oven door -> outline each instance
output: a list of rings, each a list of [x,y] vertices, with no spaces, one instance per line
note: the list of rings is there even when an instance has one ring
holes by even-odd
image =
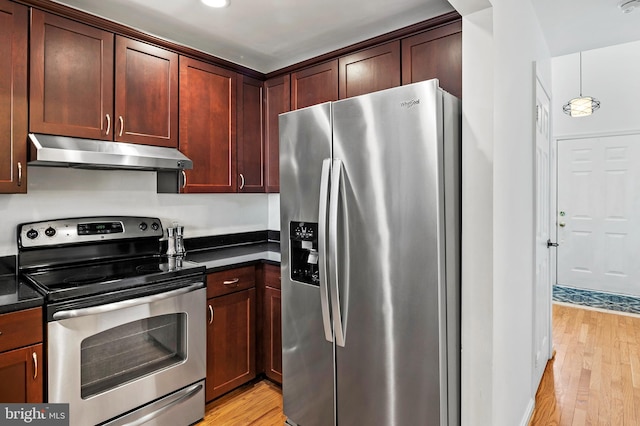
[[[48,324],[48,401],[52,403],[70,403],[70,425],[94,425],[114,418],[204,379],[206,372],[206,291],[202,282],[186,287],[148,296],[103,305],[57,312]],[[189,415],[197,416],[189,422],[185,417],[185,425],[198,420],[204,415],[204,399],[199,395],[202,400],[201,409]]]

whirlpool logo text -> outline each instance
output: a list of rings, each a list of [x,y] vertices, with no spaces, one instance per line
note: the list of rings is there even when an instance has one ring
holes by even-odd
[[[420,104],[420,99],[414,99],[412,100],[401,102],[400,106],[408,109]]]

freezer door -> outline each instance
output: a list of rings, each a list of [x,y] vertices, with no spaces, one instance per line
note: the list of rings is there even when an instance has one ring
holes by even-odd
[[[324,320],[321,286],[292,279],[292,251],[290,230],[291,222],[303,222],[307,224],[319,224],[319,215],[321,178],[323,163],[329,163],[331,155],[331,105],[327,103],[280,115],[279,123],[280,135],[280,185],[282,305],[283,386],[284,412],[291,423],[307,426],[329,426],[335,423],[334,396],[334,354],[331,325],[328,315],[328,301],[325,305]],[[296,268],[300,267],[300,257],[296,256]],[[313,225],[304,225],[305,230],[314,229]],[[308,240],[305,247],[315,244]]]
[[[336,247],[328,248],[332,252],[337,249],[336,264],[339,290],[334,299],[339,305],[332,305],[336,342],[337,388],[337,425],[447,425],[446,392],[446,296],[444,288],[443,184],[442,95],[434,80],[340,101],[333,104],[333,175],[340,180],[337,203],[333,198],[330,203],[339,211],[332,211],[329,217],[336,217]]]

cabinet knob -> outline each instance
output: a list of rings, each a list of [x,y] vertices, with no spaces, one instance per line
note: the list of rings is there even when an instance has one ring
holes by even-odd
[[[214,312],[213,308],[211,304],[208,305],[209,315],[209,319],[208,324],[211,325],[213,321],[214,317]]]
[[[245,184],[245,179],[243,174],[241,172],[240,174],[241,182],[240,189],[242,190],[244,188]]]
[[[22,170],[22,166],[21,162],[19,162],[17,163],[18,173],[18,180],[17,185],[20,186],[22,185],[22,179],[23,175]]]
[[[111,124],[110,114],[106,114],[107,125],[105,133],[107,135],[109,135]]]

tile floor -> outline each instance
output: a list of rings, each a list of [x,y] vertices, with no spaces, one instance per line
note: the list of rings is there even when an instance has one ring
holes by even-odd
[[[590,290],[581,289],[558,285],[553,285],[553,301],[562,302],[615,311],[640,314],[640,297],[636,297]]]

